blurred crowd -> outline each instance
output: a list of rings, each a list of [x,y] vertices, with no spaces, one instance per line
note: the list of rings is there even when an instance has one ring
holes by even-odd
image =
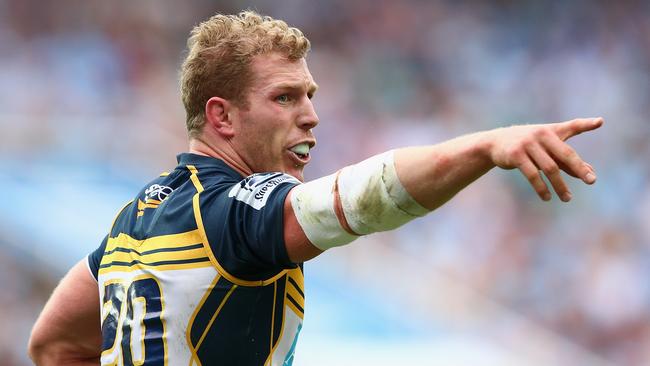
[[[27,361],[25,340],[28,339],[30,331],[35,320],[56,283],[55,269],[34,260],[33,256],[21,249],[16,249],[13,239],[8,239],[7,231],[3,229],[0,241],[0,290],[0,309],[2,313],[0,317],[4,326],[0,333],[0,363],[4,366],[13,366],[28,365]]]
[[[299,26],[313,43],[308,63],[320,88],[314,102],[321,121],[315,132],[319,142],[306,176],[311,179],[376,153],[399,146],[436,143],[461,134],[513,124],[564,120],[576,117],[603,116],[607,123],[601,130],[574,138],[575,149],[594,166],[600,180],[592,188],[571,182],[574,200],[569,204],[541,202],[519,173],[492,171],[437,212],[390,235],[374,235],[359,245],[368,248],[377,243],[384,250],[366,250],[363,261],[373,262],[373,255],[417,258],[420,263],[407,278],[421,278],[434,269],[602,357],[620,365],[650,365],[650,226],[645,222],[650,215],[650,123],[650,6],[641,1],[585,1],[552,2],[499,0],[494,2],[355,0],[246,2],[242,1],[115,1],[109,2],[0,0],[0,162],[21,162],[27,170],[36,161],[62,167],[91,161],[117,179],[136,176],[140,181],[174,166],[174,155],[186,148],[184,114],[179,96],[177,73],[191,26],[215,12],[233,13],[249,7]],[[23,257],[0,251],[1,287],[25,279],[43,284],[42,274],[25,270]],[[23,305],[0,297],[4,314],[27,311]],[[0,331],[2,358],[6,356],[7,333],[26,324],[11,323]],[[30,286],[29,298],[40,299],[51,290],[49,286]],[[22,267],[20,279],[13,280],[15,267]],[[354,276],[356,262],[349,261],[349,273]]]

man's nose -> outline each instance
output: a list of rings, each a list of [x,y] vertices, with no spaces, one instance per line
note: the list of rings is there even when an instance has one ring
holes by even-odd
[[[315,127],[319,123],[319,119],[312,102],[310,99],[306,99],[304,104],[304,108],[299,119],[298,124],[299,127],[306,130],[309,130]]]

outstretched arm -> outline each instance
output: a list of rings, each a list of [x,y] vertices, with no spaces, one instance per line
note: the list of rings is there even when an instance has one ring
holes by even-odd
[[[550,200],[551,194],[541,175],[546,175],[557,195],[564,201],[571,200],[571,194],[561,175],[561,170],[591,185],[596,181],[595,171],[564,141],[578,134],[599,128],[603,123],[602,118],[587,118],[558,123],[515,126],[470,134],[435,145],[397,149],[388,160],[375,157],[354,166],[344,168],[346,175],[340,172],[293,188],[285,203],[285,242],[290,258],[297,263],[313,258],[329,247],[345,244],[366,233],[392,229],[443,204],[468,185],[496,166],[505,169],[519,169],[528,180],[542,200]],[[363,184],[353,183],[357,176]],[[382,207],[372,204],[384,202]]]
[[[83,259],[71,269],[54,291],[39,317],[33,329],[29,342],[28,351],[30,356],[36,365],[98,365],[101,348],[101,340],[99,298],[97,283],[90,273]]]

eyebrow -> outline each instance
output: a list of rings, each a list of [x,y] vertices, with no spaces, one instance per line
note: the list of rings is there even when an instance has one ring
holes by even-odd
[[[302,89],[303,84],[301,83],[287,82],[282,82],[275,84],[271,85],[272,90],[273,89]],[[313,95],[318,90],[319,86],[319,85],[314,82],[311,82],[309,86],[308,93],[312,94]]]

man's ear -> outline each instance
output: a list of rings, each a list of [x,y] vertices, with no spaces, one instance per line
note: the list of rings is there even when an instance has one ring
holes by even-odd
[[[236,108],[232,103],[225,99],[218,97],[211,97],[207,102],[205,107],[206,123],[218,133],[226,138],[230,138],[234,136],[233,122],[231,116],[234,108]]]

